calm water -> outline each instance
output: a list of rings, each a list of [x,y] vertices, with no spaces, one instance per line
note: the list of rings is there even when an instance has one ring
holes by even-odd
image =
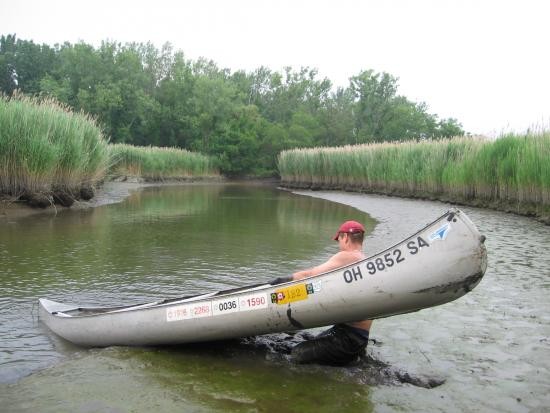
[[[550,290],[550,229],[532,220],[496,212],[465,208],[487,239],[489,270],[479,286],[471,293],[453,303],[407,315],[376,321],[371,335],[377,342],[369,344],[368,357],[357,365],[346,368],[291,365],[279,350],[299,338],[280,334],[250,340],[170,348],[132,348],[80,349],[54,336],[37,321],[36,299],[42,296],[85,304],[126,304],[255,283],[323,261],[337,249],[330,237],[343,219],[366,221],[374,231],[367,237],[366,250],[371,253],[403,238],[446,211],[448,204],[362,195],[324,192],[293,194],[263,186],[210,185],[145,188],[119,204],[15,220],[0,218],[0,399],[2,412],[112,412],[233,411],[237,412],[378,411],[544,411],[550,404],[550,301],[547,297]],[[378,220],[376,227],[367,213]]]
[[[281,398],[295,399],[281,392],[281,385],[294,379],[291,365],[277,365],[277,353],[268,349],[274,342],[244,344],[234,343],[178,349],[128,349],[82,350],[56,337],[37,321],[36,301],[39,297],[95,305],[128,304],[246,285],[269,280],[321,261],[335,251],[336,244],[330,239],[343,219],[356,219],[374,225],[366,214],[348,206],[292,194],[265,186],[206,185],[147,188],[134,194],[121,203],[83,210],[33,216],[17,220],[3,218],[0,223],[1,286],[0,291],[0,398],[9,400],[12,411],[66,411],[114,409],[147,411],[160,404],[160,411],[171,411],[183,402],[194,409],[246,410],[262,403],[277,405]],[[341,402],[325,402],[327,387],[348,387],[331,376],[327,383],[312,372],[304,372],[299,378],[310,382],[315,396],[291,402],[313,408],[318,403],[340,406]],[[341,405],[357,402],[362,405],[362,398],[353,396]],[[356,384],[358,395],[368,391]],[[119,401],[121,393],[133,395]]]

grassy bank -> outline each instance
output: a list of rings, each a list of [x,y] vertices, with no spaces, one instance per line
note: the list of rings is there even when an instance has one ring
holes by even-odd
[[[94,119],[83,113],[76,113],[52,100],[42,100],[26,97],[8,98],[0,95],[0,196],[12,200],[23,200],[34,206],[44,207],[56,203],[69,207],[76,199],[90,199],[94,194],[93,188],[107,176],[118,175],[132,176],[151,180],[200,178],[218,176],[213,158],[174,148],[140,148],[127,145],[110,145]]]
[[[106,139],[93,119],[82,113],[75,113],[51,100],[39,100],[25,97],[13,98],[0,97],[0,194],[16,198],[26,199],[32,204],[45,207],[54,201],[63,204],[72,202],[72,200],[88,196],[93,185],[102,178],[107,168],[109,159]]]
[[[550,218],[550,131],[533,135],[507,135],[494,140],[479,138],[458,138],[434,141],[391,143],[350,146],[334,148],[317,148],[290,150],[280,153],[278,165],[283,185],[302,188],[352,190],[441,200],[462,204],[490,207],[528,215],[535,215],[548,222]]]
[[[183,149],[173,148],[147,147],[137,147],[125,144],[115,144],[109,146],[110,155],[112,160],[112,166],[109,171],[109,176],[124,176],[139,177],[147,180],[158,181],[176,179],[212,178],[220,176],[214,158],[198,153],[194,153]]]

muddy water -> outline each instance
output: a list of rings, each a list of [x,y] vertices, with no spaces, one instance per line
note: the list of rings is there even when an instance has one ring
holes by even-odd
[[[293,194],[267,187],[212,185],[204,186],[149,188],[137,192],[120,204],[20,219],[0,218],[0,388],[1,412],[111,412],[234,411],[238,412],[379,411],[543,411],[550,403],[550,345],[549,341],[550,229],[531,220],[495,212],[464,208],[487,238],[489,268],[479,287],[458,301],[439,307],[375,322],[366,358],[350,368],[291,365],[285,351],[301,337],[281,334],[239,341],[170,348],[113,348],[89,350],[75,347],[48,332],[36,319],[35,300],[40,296],[86,304],[124,304],[242,285],[268,279],[323,260],[336,250],[329,237],[342,219],[358,219],[375,228],[366,241],[366,250],[370,253],[400,240],[446,210],[446,204],[353,194],[324,192]],[[375,227],[368,215],[378,220]]]

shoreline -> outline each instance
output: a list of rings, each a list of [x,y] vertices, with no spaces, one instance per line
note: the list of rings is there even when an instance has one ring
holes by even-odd
[[[69,207],[56,204],[52,204],[44,208],[36,207],[30,205],[25,201],[20,201],[13,198],[0,198],[0,219],[21,218],[42,214],[51,214],[56,215],[59,211],[74,210],[80,210],[102,206],[121,202],[129,196],[134,191],[142,188],[158,186],[187,185],[217,184],[227,182],[222,178],[198,178],[174,179],[159,181],[152,180],[136,177],[128,177],[124,176],[111,180],[105,182],[95,190],[94,196],[89,200],[75,200],[73,205]]]
[[[239,179],[211,178],[173,179],[156,181],[135,177],[122,177],[104,182],[96,191],[93,198],[87,201],[80,201],[76,200],[72,206],[67,207],[56,204],[43,208],[33,207],[24,201],[20,201],[8,198],[0,199],[0,219],[19,218],[41,214],[56,214],[61,211],[70,210],[81,210],[121,202],[129,196],[134,191],[142,188],[160,186],[195,185],[213,184],[236,185],[242,184],[253,185],[271,185],[290,192],[305,191],[317,192],[326,191],[333,193],[346,193],[364,195],[382,196],[389,199],[393,198],[416,201],[435,201],[450,204],[498,211],[529,218],[550,226],[550,213],[538,213],[537,205],[515,203],[502,201],[498,202],[493,202],[477,199],[467,200],[444,196],[439,197],[432,194],[417,193],[413,194],[387,193],[379,191],[370,191],[363,189],[357,189],[348,187],[344,188],[313,187],[309,185],[289,184],[276,179],[261,179],[247,178]]]
[[[279,187],[291,191],[323,191],[361,194],[368,195],[377,195],[392,198],[407,199],[425,201],[434,201],[456,205],[499,211],[533,219],[546,225],[550,225],[550,208],[537,204],[506,201],[490,201],[477,198],[469,199],[460,198],[445,194],[437,195],[429,193],[409,193],[405,194],[398,192],[390,192],[370,190],[364,188],[344,187],[331,187],[320,185],[316,186],[305,184],[304,185],[281,182]]]
[[[53,204],[45,208],[33,207],[29,205],[24,201],[19,201],[11,199],[0,199],[0,219],[10,219],[23,218],[42,214],[55,215],[59,212],[69,210],[81,210],[121,202],[126,198],[131,195],[131,192],[140,188],[153,185],[136,182],[108,182],[100,187],[96,192],[93,198],[87,201],[75,201],[73,205],[69,207]]]

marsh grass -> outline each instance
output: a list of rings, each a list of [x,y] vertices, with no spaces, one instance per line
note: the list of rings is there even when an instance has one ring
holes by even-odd
[[[32,205],[44,207],[54,202],[69,206],[77,199],[83,198],[88,199],[93,195],[93,188],[109,174],[114,175],[130,175],[156,180],[219,176],[213,158],[184,150],[173,148],[137,147],[121,144],[112,145],[108,143],[95,119],[83,113],[77,113],[53,100],[18,96],[11,98],[0,96],[0,195],[12,199],[25,199]]]
[[[205,155],[177,148],[153,147],[140,147],[124,144],[115,144],[109,146],[110,155],[112,164],[108,175],[119,176],[133,176],[156,181],[170,179],[210,178],[219,176],[215,159]]]
[[[38,193],[48,195],[58,192],[77,197],[82,187],[90,187],[103,177],[108,165],[108,157],[107,142],[95,120],[86,114],[73,112],[53,100],[16,96],[11,99],[0,95],[0,193],[15,197]]]
[[[449,139],[361,145],[332,148],[315,148],[286,150],[279,155],[278,165],[283,185],[300,187],[342,189],[431,198],[474,204],[502,203],[512,209],[528,206],[527,213],[547,214],[550,206],[550,131],[535,134],[517,135],[511,134],[492,140],[479,137],[462,137]]]

